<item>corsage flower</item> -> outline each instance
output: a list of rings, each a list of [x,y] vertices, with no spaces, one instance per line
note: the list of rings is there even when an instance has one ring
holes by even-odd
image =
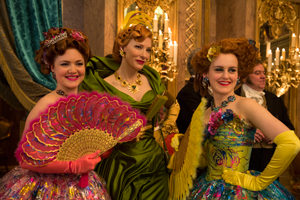
[[[228,109],[222,114],[222,109],[220,108],[218,112],[215,112],[211,113],[209,122],[208,123],[208,131],[211,135],[215,135],[218,128],[220,126],[224,123],[226,124],[234,119],[234,114],[232,110]]]

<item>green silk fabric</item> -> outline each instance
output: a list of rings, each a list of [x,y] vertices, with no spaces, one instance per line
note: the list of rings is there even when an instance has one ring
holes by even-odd
[[[166,200],[168,197],[168,186],[169,176],[167,172],[163,149],[157,144],[153,136],[154,128],[147,130],[142,140],[135,142],[128,142],[117,145],[109,157],[103,160],[96,166],[95,171],[107,181],[107,189],[113,200],[136,200],[153,199]],[[114,62],[112,59],[93,56],[87,65],[86,74],[85,78],[80,87],[80,90],[107,92],[112,95],[118,96],[123,100],[131,104],[131,106],[138,109],[145,114],[149,108],[153,100],[157,94],[162,94],[165,89],[165,87],[161,81],[159,74],[155,70],[148,66],[144,66],[140,73],[144,74],[148,79],[152,89],[146,92],[140,101],[136,101],[128,95],[120,91],[102,79],[112,74],[119,68],[119,64]],[[153,126],[155,120],[152,120]]]

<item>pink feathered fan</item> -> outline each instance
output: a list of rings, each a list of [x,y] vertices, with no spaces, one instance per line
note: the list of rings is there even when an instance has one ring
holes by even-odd
[[[32,165],[43,166],[55,160],[60,161],[73,161],[83,156],[94,152],[98,150],[102,153],[110,149],[118,143],[130,141],[137,137],[146,121],[145,117],[141,115],[127,104],[118,99],[105,94],[94,93],[83,93],[79,95],[63,98],[54,105],[49,107],[40,117],[31,123],[31,128],[25,134],[16,152],[16,156],[20,161],[24,161],[28,164]]]

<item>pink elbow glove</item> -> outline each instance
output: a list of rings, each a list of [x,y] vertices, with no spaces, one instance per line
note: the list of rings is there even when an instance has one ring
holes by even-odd
[[[28,169],[36,172],[45,173],[71,173],[76,174],[87,173],[93,170],[96,164],[100,162],[101,161],[101,157],[97,155],[99,155],[100,151],[96,151],[95,153],[89,154],[82,157],[74,161],[54,161],[50,163],[47,165],[40,167],[41,166],[36,166],[30,165],[25,162],[20,162],[20,166],[25,169]]]

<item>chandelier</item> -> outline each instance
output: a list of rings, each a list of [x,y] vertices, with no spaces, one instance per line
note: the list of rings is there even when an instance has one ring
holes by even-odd
[[[172,34],[171,30],[168,25],[169,21],[167,13],[165,13],[160,17],[164,17],[161,21],[161,29],[163,26],[163,32],[162,30],[158,30],[158,20],[157,15],[156,13],[153,19],[153,26],[154,24],[153,31],[154,33],[152,50],[151,54],[151,58],[149,62],[148,61],[148,65],[158,71],[162,79],[164,78],[172,82],[176,77],[178,73],[177,70],[177,60],[178,46],[176,42],[177,41],[172,42]]]
[[[270,42],[267,43],[267,62],[264,63],[265,67],[267,64],[267,85],[270,89],[273,92],[279,97],[287,92],[291,86],[297,88],[300,82],[299,72],[300,70],[300,55],[299,48],[295,48],[296,35],[293,33],[291,45],[289,52],[288,59],[286,59],[286,52],[284,48],[281,51],[281,57],[280,54],[280,50],[277,46],[275,53],[275,58],[273,63],[272,60],[272,52],[270,49]],[[275,66],[274,64],[275,61]]]

